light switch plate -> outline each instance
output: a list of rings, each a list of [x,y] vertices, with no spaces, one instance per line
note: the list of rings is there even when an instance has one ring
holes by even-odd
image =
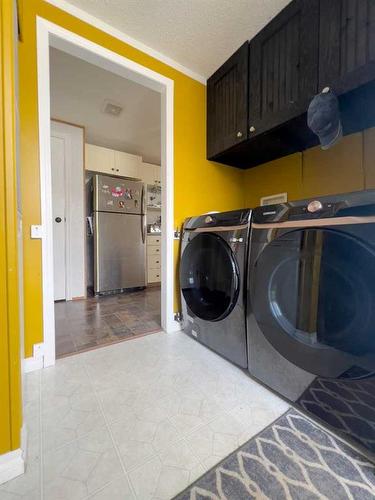
[[[42,225],[31,225],[31,238],[34,239],[41,239],[43,236],[43,229]]]

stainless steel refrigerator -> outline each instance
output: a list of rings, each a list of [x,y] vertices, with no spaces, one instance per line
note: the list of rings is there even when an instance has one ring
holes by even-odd
[[[93,286],[95,294],[122,290],[131,288],[144,287],[146,283],[146,224],[144,183],[137,181],[97,174],[88,185],[91,214],[88,220],[88,235],[92,234],[91,240],[88,252],[88,264],[93,266]]]

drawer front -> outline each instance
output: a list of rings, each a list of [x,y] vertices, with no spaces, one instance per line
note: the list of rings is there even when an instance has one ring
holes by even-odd
[[[161,244],[161,236],[157,235],[159,236],[151,235],[147,235],[147,245],[151,246],[158,245],[160,246]]]
[[[148,255],[147,261],[148,267],[148,269],[160,269],[161,265],[161,256],[159,255]]]
[[[156,269],[151,269],[149,270],[148,271],[148,282],[151,283],[156,282],[160,282],[161,280],[161,271]]]
[[[161,250],[160,246],[148,246],[147,250],[147,254],[151,256],[152,255],[161,255]]]

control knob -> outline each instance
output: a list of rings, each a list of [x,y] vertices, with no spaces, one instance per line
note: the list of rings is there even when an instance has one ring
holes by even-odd
[[[309,203],[307,207],[308,212],[313,213],[322,210],[323,206],[321,202],[318,200],[314,200]]]

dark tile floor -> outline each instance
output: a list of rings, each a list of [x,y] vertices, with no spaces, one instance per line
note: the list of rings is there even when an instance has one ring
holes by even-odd
[[[98,297],[91,297],[84,300],[55,302],[56,341],[56,357],[62,357],[69,354],[80,352],[100,346],[154,332],[160,330],[160,287],[151,287],[141,291]]]

